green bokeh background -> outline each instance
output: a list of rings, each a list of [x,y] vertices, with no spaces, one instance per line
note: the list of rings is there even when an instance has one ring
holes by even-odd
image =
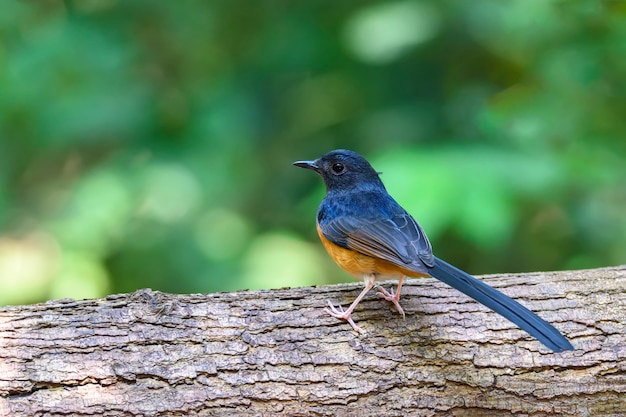
[[[532,0],[358,1],[166,1],[78,0],[6,1],[0,14],[0,304],[19,304],[66,297],[95,297],[147,287],[169,292],[208,292],[321,284],[350,280],[326,256],[315,234],[314,214],[324,189],[316,175],[290,166],[294,160],[313,159],[334,148],[349,148],[364,154],[380,172],[391,194],[419,220],[429,235],[437,255],[473,273],[587,268],[625,263],[626,240],[626,2]]]

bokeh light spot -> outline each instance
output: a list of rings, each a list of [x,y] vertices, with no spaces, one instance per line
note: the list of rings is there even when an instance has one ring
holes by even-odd
[[[0,305],[25,303],[34,302],[44,298],[49,284],[58,265],[59,251],[58,245],[50,236],[39,233],[20,238],[0,237],[0,296]]]
[[[345,29],[345,42],[350,51],[357,57],[366,62],[376,64],[386,64],[396,59],[412,47],[429,40],[435,36],[439,27],[439,15],[433,7],[424,3],[413,1],[404,1],[379,4],[365,8],[357,12],[348,22]]]
[[[224,209],[219,208],[210,211],[200,217],[196,223],[194,229],[194,236],[198,245],[204,254],[210,259],[216,261],[222,261],[230,259],[240,254],[247,243],[252,233],[251,227],[245,218],[234,212]]]
[[[107,272],[99,260],[94,258],[89,253],[71,252],[67,252],[63,254],[62,265],[58,274],[54,278],[50,286],[50,294],[51,298],[71,298],[78,299],[102,297],[107,294],[109,287],[109,278]]]
[[[168,164],[160,164],[148,168],[145,177],[144,199],[139,212],[139,216],[150,218],[163,223],[172,223],[182,219],[196,209],[201,197],[201,188],[197,179],[190,170],[180,165]]]
[[[263,289],[287,287],[293,287],[322,284],[324,280],[324,268],[325,262],[322,258],[322,254],[318,247],[286,233],[273,232],[261,235],[253,241],[244,260],[244,281],[246,288],[255,289],[259,288]]]

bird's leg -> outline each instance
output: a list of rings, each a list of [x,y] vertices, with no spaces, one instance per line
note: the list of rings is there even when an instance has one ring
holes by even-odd
[[[378,295],[388,301],[392,302],[396,308],[399,313],[405,318],[406,318],[405,314],[402,308],[399,303],[400,294],[402,285],[403,284],[404,276],[401,276],[399,280],[395,294],[392,288],[389,293],[383,288],[378,285],[377,290],[379,291]]]
[[[334,307],[332,303],[328,301],[329,308],[326,308],[325,311],[330,315],[338,319],[347,321],[352,327],[356,331],[362,333],[364,332],[360,327],[355,324],[351,317],[352,312],[361,300],[369,290],[373,287],[375,280],[374,274],[369,274],[364,277],[365,287],[357,297],[352,303],[347,310],[344,311],[340,304],[338,307]]]

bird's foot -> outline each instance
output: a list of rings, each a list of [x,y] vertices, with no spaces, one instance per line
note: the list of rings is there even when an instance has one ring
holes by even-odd
[[[333,306],[333,305],[329,300],[328,302],[329,308],[326,308],[325,311],[326,312],[333,317],[338,318],[336,319],[347,321],[351,326],[354,330],[360,333],[364,333],[364,330],[355,324],[351,317],[351,311],[344,311],[340,304],[338,307]]]
[[[405,318],[406,318],[405,314],[399,302],[399,292],[395,293],[393,289],[389,292],[379,286],[377,287],[378,295],[388,301],[392,302],[399,313]]]

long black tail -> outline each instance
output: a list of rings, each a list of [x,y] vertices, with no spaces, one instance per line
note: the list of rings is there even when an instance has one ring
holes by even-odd
[[[556,352],[574,349],[570,342],[554,327],[514,300],[461,270],[435,257],[435,265],[428,270],[431,276],[451,286],[503,316],[537,339],[546,346]]]

